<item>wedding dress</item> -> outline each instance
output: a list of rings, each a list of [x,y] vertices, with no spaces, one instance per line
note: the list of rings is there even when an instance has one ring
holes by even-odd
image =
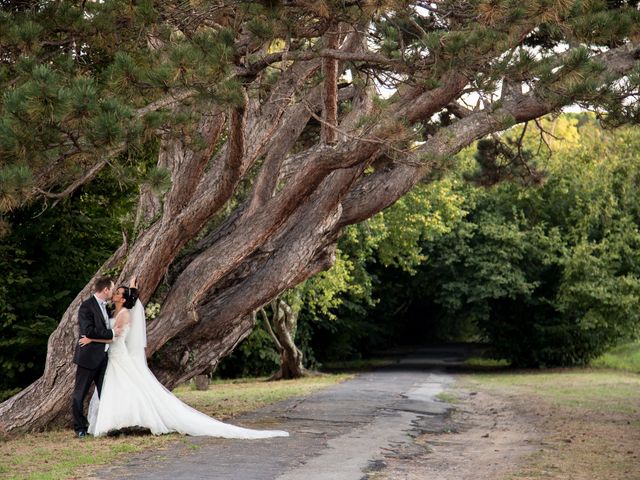
[[[108,350],[108,364],[103,383],[101,399],[95,392],[91,400],[88,414],[89,424],[88,433],[99,436],[118,429],[137,426],[150,429],[153,434],[160,434],[175,432],[195,436],[208,436],[243,439],[254,439],[289,436],[288,432],[276,430],[253,430],[224,423],[214,419],[192,408],[181,401],[162,385],[148,368],[144,352],[146,344],[144,310],[138,299],[134,308],[130,310],[130,324],[125,326],[120,336],[115,337]],[[116,319],[111,319],[112,326]]]

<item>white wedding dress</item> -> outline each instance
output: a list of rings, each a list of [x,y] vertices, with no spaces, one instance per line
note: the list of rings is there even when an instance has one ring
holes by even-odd
[[[150,429],[153,434],[162,434],[173,432],[195,436],[209,436],[242,439],[254,439],[289,436],[288,432],[276,430],[253,430],[224,423],[214,419],[192,408],[181,401],[162,385],[148,368],[144,352],[146,342],[144,309],[138,300],[135,307],[130,310],[131,323],[125,326],[121,335],[114,338],[108,350],[108,364],[103,383],[101,399],[95,392],[91,400],[88,415],[89,424],[88,433],[98,436],[126,427],[141,427]],[[111,319],[112,326],[116,320]]]

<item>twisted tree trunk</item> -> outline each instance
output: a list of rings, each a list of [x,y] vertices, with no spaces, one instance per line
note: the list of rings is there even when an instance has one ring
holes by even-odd
[[[259,309],[266,327],[273,340],[276,347],[280,355],[280,369],[270,377],[271,380],[292,379],[299,378],[305,375],[305,369],[303,365],[303,354],[296,346],[294,339],[297,328],[298,312],[280,298],[276,298],[270,304],[272,314],[271,321],[264,308]]]

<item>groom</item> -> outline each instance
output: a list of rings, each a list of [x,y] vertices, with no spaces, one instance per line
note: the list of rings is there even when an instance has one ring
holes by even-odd
[[[72,398],[72,410],[74,422],[74,430],[78,438],[85,437],[89,422],[83,412],[85,398],[92,383],[94,382],[100,397],[103,380],[107,365],[107,351],[110,345],[103,343],[93,342],[83,347],[77,343],[73,361],[77,364],[77,368],[75,386]],[[109,316],[106,306],[106,302],[111,299],[115,288],[114,282],[109,277],[98,277],[94,284],[94,294],[82,303],[78,311],[79,331],[79,337],[85,336],[92,339],[112,340],[119,332],[111,329],[109,325]]]

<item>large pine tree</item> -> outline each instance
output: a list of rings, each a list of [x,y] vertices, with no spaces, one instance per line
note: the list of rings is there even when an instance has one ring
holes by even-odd
[[[143,302],[154,296],[163,306],[160,314],[149,326],[149,355],[160,378],[170,387],[213,366],[253,329],[251,312],[313,274],[329,267],[341,229],[383,210],[431,173],[446,166],[452,155],[475,140],[575,104],[595,110],[613,124],[638,119],[637,95],[640,78],[640,14],[637,1],[505,0],[408,1],[288,0],[259,2],[216,0],[184,2],[107,0],[103,2],[0,0],[0,79],[3,94],[0,106],[0,211],[7,213],[27,202],[55,203],[118,162],[152,150],[157,165],[141,186],[135,227],[100,271],[115,270],[121,279],[138,274]],[[90,291],[89,283],[70,305],[49,341],[45,372],[42,378],[0,406],[0,431],[17,432],[42,427],[66,414],[75,371],[70,361],[77,336],[76,309]]]

